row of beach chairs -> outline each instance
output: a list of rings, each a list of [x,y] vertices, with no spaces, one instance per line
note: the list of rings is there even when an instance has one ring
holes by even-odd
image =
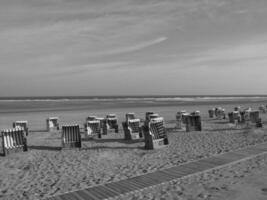
[[[168,140],[163,118],[154,113],[151,114],[151,118],[148,117],[149,113],[147,115],[147,119],[149,119],[144,121],[144,126],[141,126],[141,120],[136,118],[135,117],[134,113],[127,113],[126,116],[126,120],[123,124],[125,135],[125,140],[135,140],[144,137],[145,145],[145,149],[152,149],[161,147],[168,144]],[[18,125],[11,129],[2,131],[2,140],[3,154],[6,155],[12,152],[23,151],[27,151],[27,131],[28,133],[27,121],[20,121],[20,123],[13,123]],[[86,138],[94,137],[97,138],[101,138],[101,129],[102,127],[105,135],[105,129],[110,128],[114,128],[116,133],[118,130],[118,126],[115,114],[110,117],[112,119],[110,123],[106,122],[103,122],[103,120],[95,117],[91,117],[87,118],[85,134]],[[79,125],[66,125],[62,127],[62,133],[61,138],[62,144],[62,148],[81,148],[82,144],[80,129]],[[58,122],[58,118],[53,117],[51,120],[47,120],[47,126],[49,129],[54,129],[58,130],[59,127]]]
[[[249,108],[242,110],[240,106],[236,107],[235,107],[233,111],[228,113],[229,124],[230,123],[237,125],[242,123],[246,123],[248,125],[249,123],[256,124],[256,127],[263,127],[262,122],[260,117],[260,113],[265,113],[266,111],[266,106],[263,106],[263,105],[259,107],[259,110],[253,110],[250,108]],[[211,118],[222,119],[226,119],[225,109],[218,107],[219,108],[214,108],[209,110],[209,117]]]
[[[176,115],[176,128],[178,129],[182,129],[184,124],[186,131],[186,132],[197,131],[202,131],[202,126],[200,112],[198,111],[194,111],[196,112],[189,113],[185,111],[178,111]]]
[[[125,120],[122,124],[124,132],[124,136],[126,140],[135,140],[144,139],[145,145],[145,149],[152,149],[164,147],[169,144],[163,117],[159,116],[159,114],[152,112],[147,112],[143,121],[137,118],[134,113],[126,113]],[[6,130],[2,131],[2,140],[3,154],[5,155],[15,151],[27,151],[28,121],[17,121],[13,123],[13,129]],[[119,131],[118,120],[115,114],[108,114],[105,119],[94,116],[90,116],[86,118],[86,122],[84,125],[85,138],[96,138],[100,139],[102,136],[107,134],[109,130],[114,130],[115,134]],[[191,113],[185,111],[181,111],[176,113],[176,128],[179,129],[185,128],[187,132],[194,131],[202,131],[202,126],[200,112],[196,111]],[[80,129],[79,125],[69,125],[65,126],[62,126],[62,134],[61,138],[62,142],[62,148],[81,148],[82,144]],[[253,111],[250,109],[243,110],[239,107],[235,107],[233,112],[228,113],[229,121],[231,123],[250,122],[255,123],[257,127],[262,127],[260,116],[259,118],[260,111]],[[225,119],[225,110],[219,107],[209,110],[209,117],[215,117],[218,119]],[[59,130],[58,117],[49,117],[46,121],[48,131],[55,130]],[[140,125],[142,121],[144,125]]]

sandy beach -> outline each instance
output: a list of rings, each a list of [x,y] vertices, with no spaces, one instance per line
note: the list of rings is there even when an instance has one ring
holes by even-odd
[[[183,130],[175,130],[175,113],[181,108],[173,107],[154,107],[154,111],[161,110],[161,114],[166,120],[166,124],[170,145],[162,149],[154,150],[144,150],[144,141],[124,141],[122,129],[119,134],[111,133],[99,140],[85,140],[83,135],[82,146],[81,150],[74,149],[68,150],[61,150],[61,132],[47,132],[38,127],[39,122],[33,126],[37,130],[31,130],[28,137],[29,152],[11,154],[6,157],[0,157],[0,199],[43,199],[50,196],[109,182],[116,181],[170,167],[191,161],[234,150],[267,141],[266,127],[259,129],[240,126],[236,128],[226,120],[208,119],[208,110],[211,105],[186,105],[185,110],[192,111],[199,107],[203,121],[203,131],[187,133]],[[124,199],[236,199],[240,198],[243,194],[240,185],[245,184],[253,190],[254,186],[248,184],[249,176],[253,177],[257,185],[257,177],[263,176],[266,171],[266,158],[261,158],[255,163],[246,163],[241,166],[234,166],[226,169],[222,172],[209,175],[202,175],[210,178],[199,178],[196,183],[194,179],[183,182],[171,183],[163,188],[141,193],[134,196],[126,196]],[[139,116],[152,107],[132,108]],[[121,122],[126,110],[130,110],[130,108],[118,109]],[[32,113],[28,115],[33,125],[35,115],[45,115],[42,113]],[[237,103],[229,103],[224,105],[229,112]],[[242,106],[246,107],[250,104],[255,108],[261,104],[248,102]],[[86,118],[73,113],[74,122],[78,116],[81,122]],[[267,121],[267,115],[262,113],[261,117],[264,123]],[[13,118],[9,117],[4,119],[8,122]],[[212,188],[219,184],[219,190]],[[196,196],[195,188],[200,191]],[[65,118],[70,117],[65,112]],[[221,188],[227,185],[227,190]],[[266,193],[263,188],[262,196]],[[250,168],[247,173],[244,169]],[[229,185],[228,181],[235,182]],[[236,173],[241,175],[236,177]]]
[[[263,200],[267,200],[267,154],[231,165],[239,158],[233,151],[239,150],[243,156],[251,156],[250,149],[255,153],[267,151],[267,77],[267,0],[50,0],[0,0],[0,188],[0,200],[70,200],[82,200],[90,196],[95,200],[111,196],[117,200]],[[6,155],[3,146],[13,147],[26,152],[14,152]],[[209,117],[209,109],[216,108],[216,116],[224,119],[214,119]],[[162,148],[150,150],[153,136],[155,146],[165,146]],[[156,113],[153,120],[146,118],[146,112]],[[148,137],[149,129],[152,137],[140,138],[141,129]],[[126,113],[135,113],[131,119],[125,122]],[[183,121],[188,127],[180,128],[176,120]],[[109,125],[115,128],[114,132],[106,134]],[[87,137],[91,133],[97,133],[98,138],[85,137],[87,131]],[[91,188],[66,196],[61,194]],[[195,175],[191,174],[212,168],[211,171]],[[186,116],[179,119],[177,113],[187,112]],[[214,170],[213,166],[220,167],[224,164],[230,164],[229,166]],[[262,149],[254,149],[250,146],[259,144]],[[127,134],[129,126],[135,134]],[[167,180],[171,182],[158,185],[153,185]],[[130,141],[124,138],[138,138],[138,140]],[[149,184],[152,188],[141,190]],[[164,172],[152,173],[165,168]],[[130,193],[134,189],[141,189],[134,193]],[[67,141],[78,138],[79,141]],[[131,178],[131,180],[113,183]],[[76,146],[80,148],[63,148]],[[56,130],[48,131],[51,127]],[[212,156],[222,157],[217,159]]]

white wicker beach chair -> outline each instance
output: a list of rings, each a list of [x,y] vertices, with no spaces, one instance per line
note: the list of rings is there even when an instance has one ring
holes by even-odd
[[[123,123],[123,127],[126,141],[127,140],[133,140],[140,139],[141,135],[142,137],[141,132],[140,119],[128,119],[128,121],[124,122]]]
[[[151,119],[148,125],[148,129],[149,130],[145,131],[145,149],[155,149],[163,147],[169,144],[168,138],[167,135],[164,124],[164,119],[161,117],[157,117],[159,118],[155,118]]]
[[[95,120],[91,121],[87,121],[87,128],[85,133],[85,137],[88,139],[90,138],[94,138],[96,137],[101,138],[101,124],[100,120]]]
[[[126,117],[126,121],[133,119],[136,119],[135,114],[136,113],[128,113],[124,116]]]

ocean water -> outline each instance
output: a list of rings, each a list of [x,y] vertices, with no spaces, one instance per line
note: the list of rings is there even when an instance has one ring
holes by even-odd
[[[44,130],[46,126],[45,122],[46,118],[55,116],[59,117],[60,124],[71,124],[75,123],[82,126],[87,116],[92,115],[103,117],[110,113],[114,113],[118,116],[120,124],[123,121],[127,112],[134,112],[140,118],[144,118],[145,112],[149,111],[153,111],[158,113],[165,118],[166,121],[174,120],[176,112],[180,110],[186,110],[190,112],[197,110],[206,115],[209,108],[216,106],[221,106],[225,108],[230,112],[234,106],[242,105],[244,107],[252,107],[256,110],[260,104],[264,104],[267,100],[267,96],[115,96],[113,97],[18,97],[0,98],[0,129],[7,129],[12,127],[12,123],[17,120],[27,120],[31,130]]]

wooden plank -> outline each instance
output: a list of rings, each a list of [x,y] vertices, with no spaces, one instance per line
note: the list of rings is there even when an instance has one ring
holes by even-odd
[[[153,185],[155,181],[149,177],[148,177],[145,175],[141,176],[140,176],[132,178],[132,181],[133,179],[135,183],[144,184],[148,186],[149,186]]]
[[[80,196],[78,192],[74,191],[76,192],[72,192],[72,196],[73,195],[79,200],[86,200],[81,196]]]
[[[180,178],[186,175],[188,175],[188,173],[183,172],[182,174],[181,170],[178,174],[177,171],[173,171],[173,168],[171,172],[171,170],[166,170],[162,171],[163,173],[173,177],[173,179],[178,178]]]
[[[215,164],[213,165],[217,166],[223,165],[229,163],[227,160],[221,158],[215,157],[214,158],[210,158],[206,159],[206,163],[207,162],[211,164]]]
[[[115,191],[111,190],[104,185],[102,185],[97,187],[101,187],[101,192],[104,193],[110,197],[116,196],[120,194],[117,192],[113,192]],[[95,187],[90,188],[86,189],[89,193],[90,191],[93,190],[94,190]]]
[[[83,198],[85,199],[83,200],[99,200],[99,198],[97,196],[93,195],[93,194],[90,190],[90,192],[86,189],[84,190],[80,190],[78,193],[78,195],[82,197]]]
[[[122,181],[118,181],[118,182],[111,183],[106,185],[107,187],[111,186],[110,187],[117,189],[115,190],[119,189],[120,193],[126,193],[132,191],[132,189],[129,185],[120,183]]]
[[[128,179],[126,180],[125,180],[117,182],[118,186],[121,187],[125,186],[131,189],[132,190],[137,190],[142,188],[144,187],[139,185],[141,184],[137,184]]]
[[[115,181],[114,183],[110,183],[105,185],[106,187],[112,191],[114,191],[114,192],[119,194],[117,195],[124,193],[125,193],[125,188],[122,188],[117,185]]]
[[[208,160],[204,159],[205,160],[200,160],[196,162],[189,163],[184,166],[185,168],[192,169],[193,172],[201,171],[217,166],[214,164],[209,162]]]
[[[136,184],[137,186],[141,186],[145,187],[148,185],[144,182],[140,182],[139,179],[138,180],[135,176],[134,178],[130,178],[130,180],[132,184]]]
[[[156,171],[158,172],[154,174],[155,178],[156,176],[157,178],[158,179],[162,182],[169,181],[173,179],[174,177],[175,176],[171,176],[165,173],[160,172],[162,171]]]
[[[60,196],[62,200],[80,200],[80,199],[76,197],[73,193],[74,192],[69,192],[71,193],[67,193]]]
[[[170,174],[165,172],[165,170],[161,170],[163,171],[159,171],[157,172],[162,174],[171,180],[175,178],[177,174]],[[180,178],[180,175],[179,176]]]
[[[130,179],[128,180],[129,184],[138,189],[142,189],[143,188],[147,186],[143,186],[147,184],[141,184],[138,182],[134,180]]]
[[[155,173],[150,174],[149,173],[147,177],[153,180],[153,183],[156,184],[160,183],[164,181],[163,179],[167,177],[163,176],[159,173],[155,172]]]
[[[182,165],[154,172],[131,178],[124,180],[90,188],[83,190],[52,197],[48,198],[51,200],[99,200],[117,196],[123,194],[151,186],[156,185],[163,182],[183,177],[187,175],[192,174],[206,170],[233,162],[248,157],[262,153],[267,151],[267,144],[263,144],[252,147],[246,149],[242,149],[234,152],[230,152],[222,154],[192,162],[183,164]]]
[[[62,200],[61,196],[63,195],[56,195],[58,196],[53,196],[51,200]]]
[[[108,191],[107,190],[105,187],[101,186],[97,186],[95,187],[94,187],[86,189],[87,192],[89,192],[94,196],[98,198],[96,199],[103,199],[107,198],[111,196],[115,196],[119,194],[117,193],[112,193]]]
[[[185,167],[181,166],[176,166],[178,167],[173,167],[169,169],[164,170],[165,173],[172,174],[177,177],[182,177],[192,173],[192,169],[186,169]]]

